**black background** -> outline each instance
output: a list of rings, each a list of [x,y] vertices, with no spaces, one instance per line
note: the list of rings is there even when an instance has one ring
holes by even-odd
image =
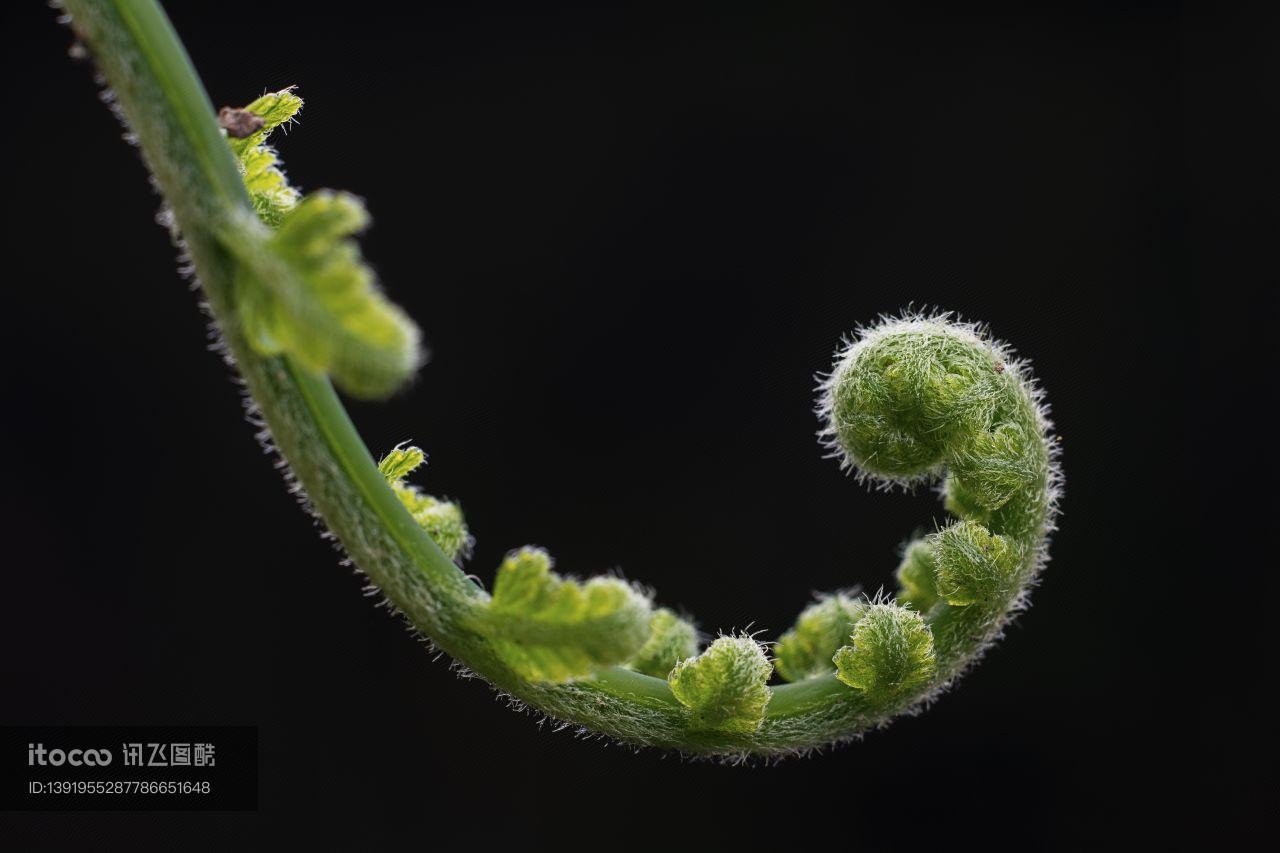
[[[350,407],[375,454],[411,437],[432,454],[422,484],[462,501],[479,543],[469,568],[487,580],[505,550],[530,541],[550,547],[563,570],[585,574],[617,567],[698,616],[704,629],[785,629],[815,589],[888,583],[898,543],[941,511],[930,495],[868,494],[822,458],[813,438],[812,378],[851,327],[914,302],[982,320],[1036,364],[1063,439],[1067,486],[1061,530],[1034,606],[979,668],[932,710],[828,755],[763,767],[731,767],[577,740],[510,712],[478,682],[462,682],[360,593],[362,583],[314,533],[257,447],[163,231],[151,222],[159,203],[83,68],[65,58],[69,35],[39,3],[6,5],[5,389],[4,590],[0,597],[0,724],[247,724],[261,727],[261,811],[251,815],[0,815],[5,831],[56,849],[111,835],[190,848],[321,840],[345,850],[392,842],[444,850],[495,844],[721,849],[810,844],[887,849],[962,843],[1053,849],[1253,830],[1265,787],[1231,766],[1237,747],[1256,751],[1245,698],[1259,674],[1246,658],[1265,645],[1260,541],[1271,505],[1247,486],[1274,440],[1248,367],[1275,316],[1273,269],[1255,273],[1256,250],[1273,238],[1274,159],[1257,117],[1275,112],[1273,30],[1265,20],[1167,4],[1064,4],[1061,9],[925,8],[893,14],[807,2],[724,12],[346,4],[172,4],[171,14],[218,106],[296,83],[309,105],[279,146],[294,183],[363,194],[376,220],[363,245],[390,292],[422,324],[434,357],[411,389],[387,404]]]

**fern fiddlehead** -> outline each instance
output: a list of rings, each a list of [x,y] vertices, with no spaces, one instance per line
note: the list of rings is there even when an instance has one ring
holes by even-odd
[[[218,119],[169,23],[153,0],[64,0],[74,29],[96,60],[168,206],[225,346],[274,442],[312,506],[354,561],[398,609],[439,647],[512,698],[556,718],[629,743],[728,756],[784,755],[846,740],[923,702],[963,673],[1021,607],[1046,557],[1060,479],[1045,411],[1027,366],[977,328],[937,315],[887,319],[862,331],[837,356],[835,368],[821,385],[822,438],[845,467],[884,486],[940,482],[952,522],[904,549],[896,598],[860,599],[837,593],[811,605],[770,652],[750,635],[721,636],[701,651],[693,623],[652,601],[648,592],[614,577],[580,581],[554,573],[550,555],[536,547],[512,551],[499,569],[490,594],[459,569],[472,538],[458,505],[426,494],[408,480],[425,459],[418,448],[400,447],[375,464],[329,383],[356,397],[385,397],[411,376],[421,360],[417,327],[382,294],[351,237],[367,222],[362,204],[349,195],[322,191],[303,196],[289,186],[267,136],[302,107],[294,92],[273,93]],[[770,684],[775,663],[784,684]]]

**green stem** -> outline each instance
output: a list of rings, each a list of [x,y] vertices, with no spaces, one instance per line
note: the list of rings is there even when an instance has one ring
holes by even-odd
[[[274,442],[315,509],[355,563],[410,620],[446,652],[506,693],[548,714],[625,741],[702,753],[783,754],[850,738],[920,700],[919,694],[876,706],[832,675],[774,688],[762,727],[751,736],[693,729],[667,681],[616,667],[601,671],[591,680],[562,685],[532,685],[511,672],[483,637],[466,628],[466,616],[485,595],[435,544],[389,489],[328,380],[310,372],[286,357],[262,357],[247,345],[231,292],[236,262],[226,242],[257,226],[240,175],[199,78],[168,20],[154,0],[64,0],[78,35],[84,39],[117,97],[120,111],[138,138],[144,158],[172,211],[227,349],[269,429]],[[940,637],[937,687],[954,676],[1000,626],[1004,614],[980,623],[966,623],[973,609],[943,607],[930,620]]]

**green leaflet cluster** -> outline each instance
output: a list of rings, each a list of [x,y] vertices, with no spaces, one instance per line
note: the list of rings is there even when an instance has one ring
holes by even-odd
[[[657,608],[650,621],[650,634],[648,640],[626,664],[627,668],[658,678],[666,678],[679,663],[698,654],[699,644],[698,631],[694,625],[668,608]]]
[[[465,621],[490,641],[499,658],[522,678],[534,683],[562,683],[587,676],[603,667],[626,662],[638,671],[659,672],[664,676],[680,658],[696,655],[696,629],[666,608],[653,609],[648,595],[632,585],[613,577],[598,577],[582,582],[552,572],[552,559],[545,550],[528,546],[508,554],[497,572],[492,596],[470,611]],[[473,541],[460,508],[455,504],[426,494],[405,479],[426,462],[426,454],[416,446],[400,445],[381,459],[378,469],[411,516],[451,559],[459,560],[468,555]]]
[[[894,602],[877,602],[850,599],[840,593],[822,599],[805,610],[794,627],[779,640],[776,650],[779,674],[786,680],[794,682],[834,674],[839,681],[878,699],[896,696],[927,683],[935,671],[932,633],[919,613]]]
[[[778,673],[787,681],[797,681],[830,673],[833,669],[832,659],[836,651],[848,643],[856,625],[866,614],[868,607],[865,602],[837,593],[823,598],[808,607],[800,614],[794,627],[781,637],[775,649]]]
[[[880,603],[868,606],[864,615],[857,622],[850,636],[852,642],[839,648],[833,658],[839,681],[878,699],[896,697],[928,684],[935,671],[932,633],[920,614],[894,604]]]
[[[293,121],[304,104],[291,87],[282,91],[265,94],[242,109],[225,108],[222,112],[222,123],[228,135],[228,142],[236,158],[253,207],[263,222],[273,227],[278,226],[283,218],[298,202],[300,195],[289,183],[283,171],[277,151],[267,143],[269,134]]]
[[[584,582],[563,578],[551,571],[552,560],[546,551],[527,546],[508,555],[499,568],[490,600],[473,612],[468,624],[488,638],[506,665],[528,681],[557,683],[587,676],[598,669],[627,660],[643,647],[650,634],[651,605],[648,597],[634,587],[616,578],[596,577]]]
[[[688,709],[690,727],[695,730],[711,729],[739,735],[749,735],[760,727],[771,696],[767,683],[774,666],[760,645],[749,636],[722,636],[717,639],[699,656],[680,662],[672,671],[669,678],[671,689],[677,700]]]
[[[226,229],[225,244],[239,262],[233,286],[246,340],[263,355],[289,354],[309,370],[326,374],[347,393],[360,398],[385,398],[409,379],[423,360],[418,329],[408,316],[385,297],[352,237],[368,226],[369,218],[362,202],[350,194],[321,190],[302,197],[286,180],[277,152],[266,142],[271,133],[294,119],[303,102],[291,89],[262,96],[244,108],[222,111],[222,122],[257,218],[272,231],[265,234],[241,218],[232,218]]]
[[[466,556],[473,543],[461,508],[455,503],[426,494],[417,487],[406,482],[407,477],[426,462],[426,455],[421,449],[413,446],[401,446],[394,449],[379,462],[379,470],[394,493],[413,518],[449,558],[456,561]]]
[[[906,547],[896,575],[899,586],[897,600],[919,612],[927,612],[938,602],[939,596],[937,590],[937,569],[932,543],[927,540],[915,540]]]

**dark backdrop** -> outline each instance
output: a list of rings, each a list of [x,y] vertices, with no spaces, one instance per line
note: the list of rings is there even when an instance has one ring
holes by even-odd
[[[39,3],[6,9],[7,122],[4,563],[0,723],[251,724],[261,727],[261,810],[255,815],[56,815],[19,825],[55,847],[112,833],[184,847],[319,838],[353,850],[390,842],[440,850],[502,843],[719,848],[818,843],[875,849],[967,843],[1058,849],[1189,829],[1194,820],[1245,830],[1263,789],[1226,768],[1231,731],[1251,742],[1232,667],[1265,638],[1251,607],[1265,589],[1242,577],[1269,503],[1236,500],[1269,429],[1232,382],[1247,369],[1251,318],[1275,315],[1274,291],[1239,303],[1273,191],[1254,116],[1276,106],[1264,79],[1269,29],[1171,4],[1074,4],[1031,12],[938,8],[894,15],[814,3],[714,14],[347,4],[336,11],[265,1],[253,4],[173,4],[172,15],[216,104],[242,104],[265,90],[297,83],[308,107],[279,147],[295,183],[365,195],[377,222],[363,243],[391,295],[422,323],[434,356],[414,386],[388,404],[351,408],[375,453],[411,437],[432,454],[423,485],[462,501],[479,541],[470,569],[486,579],[509,547],[545,544],[568,572],[623,570],[699,616],[704,629],[785,629],[814,589],[889,583],[899,542],[941,512],[931,495],[871,494],[840,474],[814,443],[813,384],[843,332],[914,302],[985,321],[1036,365],[1063,439],[1067,489],[1052,562],[1032,608],[979,668],[932,710],[824,756],[763,767],[730,767],[576,740],[509,711],[478,682],[462,682],[360,593],[362,583],[315,534],[256,445],[155,215],[158,202],[84,68],[64,57],[69,35]],[[1250,426],[1228,437],[1224,417]]]

